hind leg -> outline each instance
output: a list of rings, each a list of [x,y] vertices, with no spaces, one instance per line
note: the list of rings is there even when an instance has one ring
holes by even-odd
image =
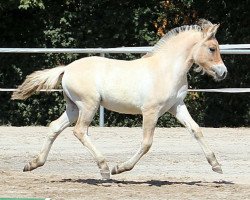
[[[93,118],[95,113],[98,108],[98,103],[94,104],[96,105],[91,104],[87,104],[82,102],[77,102],[77,104],[79,111],[79,116],[78,120],[74,129],[74,134],[80,141],[89,151],[91,154],[95,159],[100,170],[101,175],[103,179],[109,179],[110,177],[110,171],[105,158],[101,153],[94,145],[88,135],[88,128]]]
[[[24,172],[26,171],[30,171],[37,168],[38,167],[43,166],[46,160],[52,145],[55,140],[60,133],[67,127],[74,122],[75,122],[78,116],[78,109],[75,104],[66,98],[67,102],[66,111],[56,120],[52,122],[51,123],[49,127],[50,127],[50,131],[47,135],[42,148],[39,154],[30,162],[26,164],[23,170]]]

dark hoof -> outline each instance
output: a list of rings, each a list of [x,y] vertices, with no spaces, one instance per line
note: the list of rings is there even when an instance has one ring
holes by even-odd
[[[31,171],[31,167],[30,163],[27,163],[24,167],[23,172]]]
[[[113,167],[111,171],[111,174],[114,175],[119,173],[118,170],[118,165],[117,165]]]

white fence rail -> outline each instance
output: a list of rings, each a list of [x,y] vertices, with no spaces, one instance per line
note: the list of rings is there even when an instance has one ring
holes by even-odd
[[[104,57],[106,53],[107,54],[128,53],[140,54],[144,54],[151,51],[153,47],[120,47],[118,48],[87,48],[83,49],[79,48],[0,48],[0,53],[66,53],[91,54],[89,53],[95,54],[99,54]],[[220,48],[221,54],[250,54],[250,44],[228,44],[224,45],[220,45]],[[190,92],[212,92],[233,93],[243,93],[250,92],[250,88],[221,88],[217,89],[189,89]],[[99,124],[100,126],[104,126],[104,109],[101,105],[100,108],[100,115]],[[11,92],[16,90],[17,89],[9,88],[0,88],[0,92]],[[53,92],[57,91],[61,92],[63,90],[51,90],[51,92]]]
[[[83,49],[79,48],[0,48],[0,53],[88,53],[99,54],[103,53],[105,54],[107,53],[111,54],[124,53],[130,53],[141,54],[146,53],[151,51],[153,47],[120,47],[116,48],[87,48]],[[220,45],[220,50],[222,54],[250,54],[250,44],[228,44],[224,45]]]

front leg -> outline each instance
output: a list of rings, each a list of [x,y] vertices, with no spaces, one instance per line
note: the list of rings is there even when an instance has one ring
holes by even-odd
[[[212,170],[218,173],[223,173],[221,167],[216,158],[213,152],[210,148],[205,140],[200,127],[198,125],[192,118],[189,113],[186,106],[183,101],[181,101],[173,106],[169,111],[172,114],[180,121],[180,123],[184,125],[199,143],[205,155],[208,162],[212,167]]]

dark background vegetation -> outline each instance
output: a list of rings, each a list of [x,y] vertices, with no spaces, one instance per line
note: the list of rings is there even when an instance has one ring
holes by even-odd
[[[154,45],[164,33],[173,28],[186,24],[194,24],[198,18],[206,18],[212,22],[221,24],[217,37],[218,41],[223,44],[250,43],[249,24],[249,0],[242,1],[220,0],[164,0],[160,1],[154,0],[93,0],[89,1],[71,0],[12,0],[6,1],[0,0],[0,47],[32,48],[58,48],[62,47],[69,48],[88,48],[130,46],[147,46]],[[230,127],[250,125],[250,105],[249,94],[195,93],[189,93],[186,101],[191,114],[198,123],[203,126],[219,127],[226,126]],[[18,126],[29,125],[46,125],[57,117],[64,111],[65,107],[62,94],[56,92],[48,94],[42,93],[33,96],[25,101],[10,101],[11,92],[0,92],[0,125],[14,125]],[[88,56],[84,54],[15,54],[0,54],[0,88],[15,88],[24,80],[25,76],[36,70],[51,68],[60,64],[67,64],[78,58]],[[250,87],[249,55],[223,55],[223,59],[229,71],[229,75],[227,79],[221,82],[214,82],[212,78],[191,72],[188,74],[190,87],[197,88],[246,87]],[[141,126],[141,116],[122,115],[107,111],[105,114],[106,126]],[[177,126],[178,124],[170,115],[166,114],[159,119],[158,126]],[[138,55],[106,55],[110,57],[125,59],[135,59]],[[98,114],[92,125],[98,125]]]

